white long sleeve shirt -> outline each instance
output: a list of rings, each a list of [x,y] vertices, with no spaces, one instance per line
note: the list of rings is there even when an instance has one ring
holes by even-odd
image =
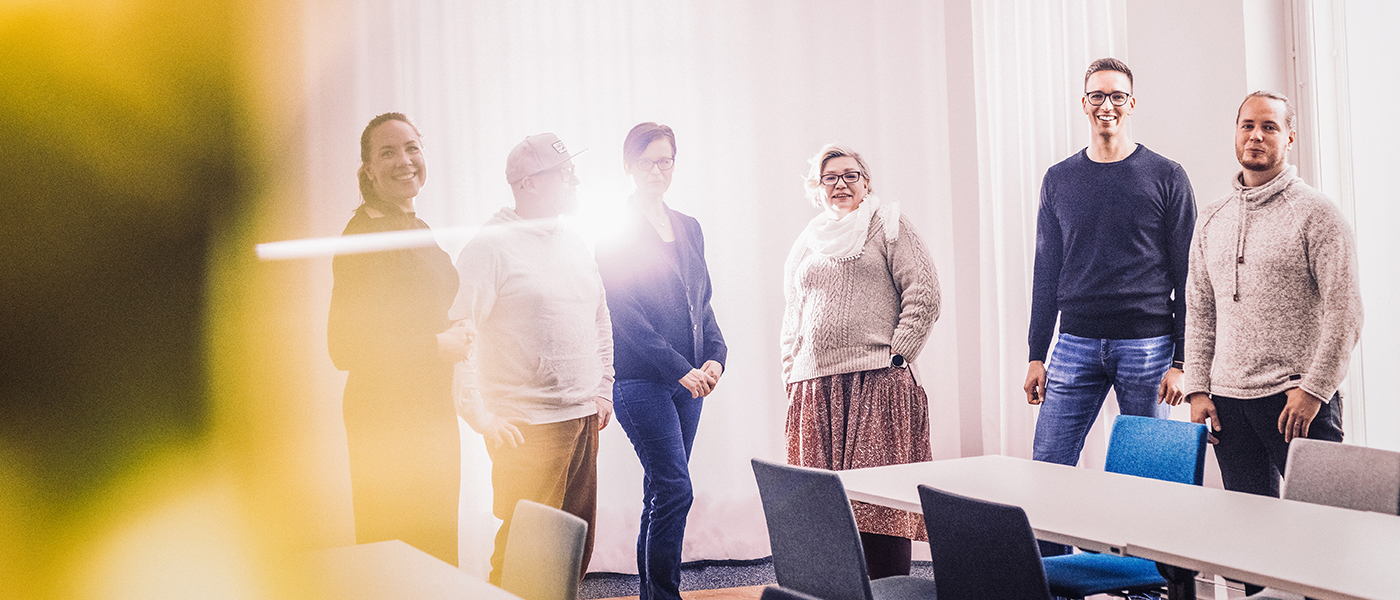
[[[554,423],[596,414],[595,396],[611,400],[614,375],[611,323],[597,267],[584,241],[574,232],[560,228],[547,229],[522,219],[510,208],[502,208],[463,249],[456,264],[460,277],[459,291],[449,315],[452,319],[471,319],[478,329],[471,358],[456,364],[453,389],[459,413],[477,430],[494,416],[524,418],[532,424]]]

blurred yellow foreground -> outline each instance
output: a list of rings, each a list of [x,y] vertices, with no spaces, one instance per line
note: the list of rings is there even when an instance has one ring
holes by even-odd
[[[307,416],[302,348],[311,343],[286,322],[306,313],[307,264],[257,264],[253,243],[285,237],[298,210],[284,204],[304,186],[300,156],[303,54],[300,3],[216,0],[7,1],[0,7],[0,252],[0,523],[0,598],[314,598],[316,589],[298,580],[297,557],[327,539],[319,487],[306,482],[317,465],[298,429]]]

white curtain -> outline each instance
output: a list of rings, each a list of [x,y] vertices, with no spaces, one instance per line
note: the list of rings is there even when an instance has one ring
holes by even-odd
[[[359,201],[354,182],[360,129],[376,113],[401,110],[415,119],[424,135],[429,177],[417,208],[454,258],[472,228],[511,200],[503,175],[505,154],[523,136],[553,130],[573,149],[590,148],[577,159],[582,209],[578,222],[586,232],[605,236],[608,211],[632,190],[621,169],[620,144],[630,126],[646,120],[667,123],[677,131],[678,161],[668,204],[698,218],[705,230],[718,319],[731,349],[724,382],[707,402],[691,464],[697,493],[686,537],[685,560],[756,558],[770,553],[749,458],[783,459],[785,402],[776,339],[782,312],[781,270],[789,245],[813,212],[799,184],[809,158],[824,142],[843,141],[865,154],[881,196],[899,200],[933,254],[943,286],[944,313],[919,361],[929,394],[935,459],[988,452],[1028,456],[1035,412],[1020,401],[1038,178],[1048,166],[1085,144],[1077,104],[1083,69],[1090,59],[1114,53],[1124,2],[880,2],[716,0],[712,2],[365,0],[304,0],[308,59],[306,236],[336,236]],[[622,430],[614,423],[602,435],[596,571],[635,572],[634,543],[640,508],[640,466]],[[463,429],[462,568],[483,574],[496,524],[490,513],[489,463],[479,436]],[[337,543],[350,543],[349,491],[339,414],[343,377],[322,359],[317,404],[327,468],[320,475],[337,498],[345,527]],[[323,329],[331,278],[328,258],[316,281],[306,324]],[[974,60],[975,86],[950,88],[950,55]],[[950,139],[950,126],[976,121],[973,147]],[[971,353],[960,347],[960,320],[985,340]],[[953,157],[976,153],[976,173],[953,173]],[[954,197],[951,181],[974,176],[977,195]],[[973,233],[954,230],[959,213],[975,217]],[[973,259],[971,271],[956,268],[955,256]]]
[[[1010,2],[979,0],[973,2],[974,74],[976,89],[979,209],[978,264],[978,293],[980,298],[981,380],[982,453],[1031,457],[1036,410],[1025,403],[1021,387],[1028,363],[1027,331],[1035,245],[1035,226],[1041,178],[1048,167],[1085,147],[1089,132],[1080,105],[1085,67],[1096,58],[1122,55],[1127,3],[1122,0],[1093,0],[1050,2]],[[1084,464],[1102,466],[1107,441],[1102,423],[1116,414],[1116,404],[1108,402],[1085,447]]]

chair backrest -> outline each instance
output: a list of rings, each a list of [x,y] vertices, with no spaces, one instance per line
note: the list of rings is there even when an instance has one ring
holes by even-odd
[[[970,498],[918,485],[929,540],[938,600],[976,600],[988,598],[1011,600],[1048,600],[1050,593],[1038,547],[1024,510],[1018,507]]]
[[[774,463],[754,458],[752,463],[767,523],[776,578],[780,586],[829,600],[871,600],[872,593],[858,531],[851,505],[836,472]]]
[[[1302,438],[1291,441],[1286,467],[1282,495],[1284,499],[1390,514],[1400,514],[1400,453],[1339,443]]]
[[[788,589],[775,586],[770,586],[763,589],[759,600],[823,600],[814,596],[793,590]]]
[[[517,504],[511,520],[502,568],[501,588],[526,600],[575,600],[577,596],[587,525],[583,519],[564,511],[531,501],[522,499]]]
[[[1111,434],[1105,471],[1201,486],[1203,480],[1205,451],[1208,438],[1205,424],[1127,415],[1118,415]]]

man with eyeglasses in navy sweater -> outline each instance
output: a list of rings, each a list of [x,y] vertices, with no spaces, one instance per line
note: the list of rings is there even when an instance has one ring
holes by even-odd
[[[1069,465],[1077,464],[1085,439],[1111,387],[1115,392],[1121,414],[1166,418],[1183,399],[1184,299],[1188,257],[1196,213],[1193,190],[1181,165],[1131,141],[1127,122],[1135,107],[1131,70],[1116,58],[1095,60],[1087,69],[1082,107],[1090,122],[1091,142],[1085,149],[1051,167],[1044,176],[1039,207],[1029,338],[1029,365],[1024,387],[1028,403],[1040,406],[1034,440],[1033,459]],[[1045,363],[1058,320],[1059,332],[1049,366]]]

